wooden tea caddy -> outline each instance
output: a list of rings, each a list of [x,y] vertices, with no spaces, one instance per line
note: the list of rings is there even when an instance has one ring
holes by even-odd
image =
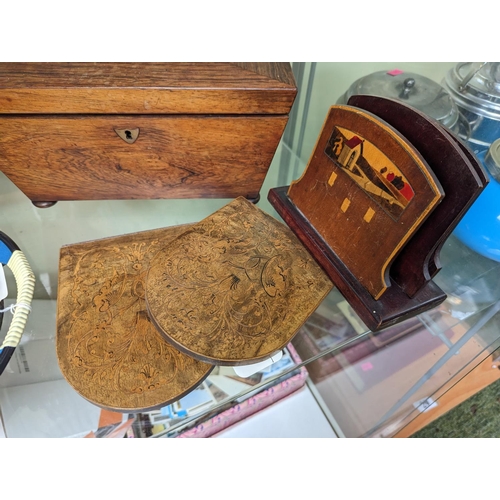
[[[439,305],[447,296],[432,280],[440,268],[439,255],[443,243],[487,183],[486,173],[466,147],[438,124],[412,108],[392,100],[370,96],[354,96],[346,106],[332,106],[305,171],[299,179],[288,186],[271,189],[267,197],[287,225],[271,217],[241,196],[198,223],[62,247],[59,278],[57,352],[62,373],[80,394],[97,405],[121,411],[136,411],[164,406],[176,400],[197,386],[216,365],[236,365],[257,363],[284,348],[335,285],[368,327],[375,332]]]
[[[261,187],[285,127],[297,90],[290,63],[240,63],[0,63],[0,170],[38,207],[48,207],[61,200],[101,200],[191,198],[203,197],[230,198],[241,196],[253,201],[258,200]]]

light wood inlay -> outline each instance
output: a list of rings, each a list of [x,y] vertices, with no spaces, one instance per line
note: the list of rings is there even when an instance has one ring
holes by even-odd
[[[349,207],[350,205],[350,200],[346,198],[345,198],[342,203],[341,207],[341,211],[345,213]]]
[[[375,212],[370,206],[366,212],[363,218],[364,221],[368,223],[370,223],[370,222],[375,214]]]
[[[328,185],[332,187],[337,177],[337,174],[334,172],[333,171],[328,181]]]

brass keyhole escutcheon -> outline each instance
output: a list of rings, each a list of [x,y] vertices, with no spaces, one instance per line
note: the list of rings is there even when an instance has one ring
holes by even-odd
[[[114,129],[118,136],[126,142],[130,144],[133,144],[137,139],[139,135],[140,129],[138,128],[134,128],[136,129]]]

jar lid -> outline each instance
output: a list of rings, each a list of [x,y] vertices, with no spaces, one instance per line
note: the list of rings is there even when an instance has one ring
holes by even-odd
[[[374,95],[399,100],[415,108],[430,117],[435,119],[448,128],[452,128],[458,120],[459,115],[458,110],[450,95],[441,85],[430,79],[418,74],[396,70],[390,71],[379,71],[360,78],[351,85],[348,90],[339,100],[339,104],[346,104],[351,96],[360,94],[367,95]]]
[[[444,82],[445,86],[459,106],[481,115],[496,119],[500,119],[500,63],[496,62],[484,62],[480,63],[464,62],[458,64],[447,73]]]

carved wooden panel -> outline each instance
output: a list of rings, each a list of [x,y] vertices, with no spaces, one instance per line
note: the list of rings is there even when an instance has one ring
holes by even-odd
[[[417,150],[398,132],[386,123],[370,113],[350,106],[332,106],[326,120],[312,156],[302,177],[290,185],[288,197],[365,289],[378,301],[390,285],[389,272],[390,266],[397,254],[443,197],[444,193],[435,175]]]
[[[190,226],[179,226],[64,246],[61,250],[60,258],[56,347],[59,364],[63,375],[79,394],[96,405],[117,411],[135,412],[162,407],[180,398],[194,388],[208,376],[214,366],[184,355],[163,339],[149,319],[145,302],[145,279],[150,261],[157,251],[185,231]]]
[[[242,198],[238,198],[188,230],[158,252],[152,261],[146,283],[146,301],[151,319],[167,339],[180,350],[199,359],[222,365],[251,364],[267,358],[282,349],[291,339],[332,288],[330,280],[289,228]]]

